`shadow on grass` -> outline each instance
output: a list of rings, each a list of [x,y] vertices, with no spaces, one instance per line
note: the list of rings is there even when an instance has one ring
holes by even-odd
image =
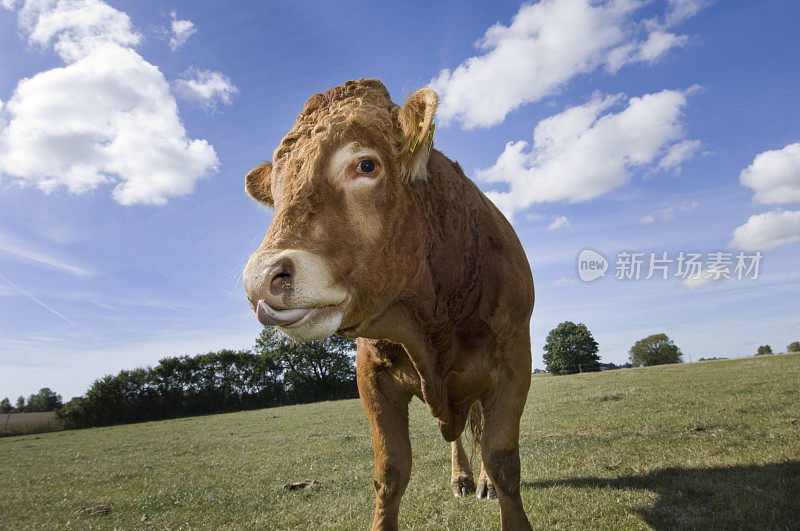
[[[649,490],[659,495],[655,504],[638,510],[645,522],[656,529],[681,528],[792,529],[800,523],[800,461],[786,461],[779,463],[722,467],[696,468],[665,468],[645,474],[612,478],[592,477],[522,483],[522,487],[527,489],[561,487],[590,488],[609,488],[623,490]]]

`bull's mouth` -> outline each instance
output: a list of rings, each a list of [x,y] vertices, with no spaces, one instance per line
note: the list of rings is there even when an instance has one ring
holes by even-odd
[[[258,301],[256,312],[258,321],[265,326],[278,326],[285,327],[298,326],[309,319],[315,308],[304,308],[281,310],[277,310],[269,306],[263,299]]]
[[[308,308],[300,308],[280,310],[271,307],[265,300],[261,299],[257,303],[256,313],[258,321],[265,326],[278,326],[282,328],[296,328],[303,325],[319,312],[336,308],[342,305],[343,303],[318,307]]]

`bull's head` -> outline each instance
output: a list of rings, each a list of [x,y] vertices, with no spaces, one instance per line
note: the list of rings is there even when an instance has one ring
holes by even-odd
[[[262,244],[251,256],[242,277],[248,298],[261,323],[276,326],[296,341],[320,340],[337,332],[353,334],[383,312],[402,293],[415,272],[413,231],[408,217],[414,210],[412,188],[425,186],[433,118],[438,99],[431,89],[422,89],[413,94],[402,108],[392,102],[385,87],[377,80],[352,81],[309,99],[295,124],[274,152],[273,160],[254,169],[246,176],[246,190],[253,198],[274,208],[274,217]]]

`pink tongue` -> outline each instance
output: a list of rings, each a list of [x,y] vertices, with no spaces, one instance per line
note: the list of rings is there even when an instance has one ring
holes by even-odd
[[[260,323],[267,326],[285,326],[295,323],[307,315],[312,309],[276,310],[271,307],[263,300],[259,300],[257,307],[257,317]]]

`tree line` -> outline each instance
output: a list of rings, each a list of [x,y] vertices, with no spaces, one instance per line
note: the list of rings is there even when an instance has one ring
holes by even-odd
[[[41,388],[38,393],[32,394],[26,400],[24,396],[18,397],[15,407],[12,404],[8,397],[0,400],[0,413],[4,414],[17,413],[44,412],[54,411],[63,407],[62,396],[47,388]]]
[[[269,407],[287,404],[357,397],[354,361],[355,341],[339,337],[303,344],[295,344],[271,328],[264,328],[252,350],[222,350],[194,356],[163,357],[156,366],[122,371],[115,375],[108,375],[95,381],[84,395],[74,398],[55,412],[66,428],[82,428]]]
[[[8,397],[0,401],[0,413],[16,413],[56,411],[56,415],[67,428],[89,427],[267,407],[288,404],[357,397],[354,362],[355,340],[334,336],[322,341],[297,344],[282,336],[276,329],[264,327],[251,350],[223,350],[195,356],[164,357],[156,366],[123,371],[96,380],[84,394],[63,404],[61,396],[46,387],[26,398],[20,395],[14,407]],[[681,350],[664,334],[655,334],[636,342],[629,351],[629,363],[619,366],[601,363],[598,355],[599,347],[585,324],[565,321],[548,333],[543,358],[551,374],[568,374],[626,367],[682,362]],[[800,352],[800,343],[794,342],[787,347],[787,352]],[[770,346],[760,346],[757,354],[772,354]]]
[[[757,348],[756,356],[773,354],[772,346],[768,345],[762,345]],[[795,353],[800,352],[800,342],[796,341],[789,344],[786,348],[786,353]]]
[[[599,371],[605,369],[677,363],[682,362],[682,354],[680,350],[666,334],[654,334],[636,342],[629,351],[629,362],[624,365],[605,364],[600,362],[598,344],[585,324],[565,321],[549,332],[545,342],[543,358],[549,372],[556,375]]]
[[[565,321],[549,332],[545,342],[543,359],[549,372],[556,375],[598,371],[613,368],[649,366],[682,362],[682,352],[665,333],[654,334],[636,342],[629,351],[629,362],[624,365],[604,364],[600,362],[599,346],[585,324]],[[758,347],[756,355],[772,354],[772,349],[768,344]],[[787,346],[787,353],[800,352],[800,342],[796,341]]]

